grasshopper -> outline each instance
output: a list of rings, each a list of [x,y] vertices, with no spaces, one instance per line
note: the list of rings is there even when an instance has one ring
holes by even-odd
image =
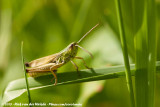
[[[76,56],[78,49],[79,48],[80,48],[86,52],[92,57],[93,57],[93,55],[85,49],[80,46],[79,45],[80,42],[94,29],[99,25],[99,23],[97,24],[92,28],[77,42],[73,42],[70,44],[64,49],[58,53],[47,56],[37,59],[34,60],[30,62],[25,63],[25,66],[29,68],[26,69],[26,71],[29,75],[29,76],[33,77],[37,77],[38,76],[43,75],[43,73],[46,73],[51,72],[53,74],[55,81],[54,85],[58,84],[57,83],[57,79],[56,72],[57,74],[57,69],[65,64],[70,61],[75,67],[77,71],[78,75],[79,74],[78,70],[78,66],[73,62],[73,59],[81,59],[83,62],[85,67],[89,69],[89,68],[86,64],[83,58],[82,57],[78,57]]]

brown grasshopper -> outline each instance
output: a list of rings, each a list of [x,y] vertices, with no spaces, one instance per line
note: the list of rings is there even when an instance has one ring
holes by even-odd
[[[63,50],[58,53],[54,54],[44,57],[34,60],[30,62],[26,63],[25,64],[26,67],[30,67],[31,68],[27,68],[26,71],[29,75],[29,76],[34,77],[36,77],[42,75],[44,73],[51,72],[53,75],[55,79],[55,81],[54,85],[58,84],[57,83],[57,78],[56,73],[58,68],[70,61],[71,61],[71,62],[75,67],[78,73],[78,66],[74,63],[72,59],[80,59],[84,62],[84,66],[89,69],[86,64],[83,58],[82,57],[78,57],[76,56],[78,49],[78,47],[85,51],[85,52],[89,53],[90,56],[93,57],[92,54],[85,49],[78,45],[89,33],[99,25],[99,23],[97,24],[92,28],[77,42],[73,42],[70,44]]]

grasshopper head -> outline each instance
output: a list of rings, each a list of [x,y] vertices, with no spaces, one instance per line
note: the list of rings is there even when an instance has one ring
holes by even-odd
[[[76,56],[78,49],[77,45],[76,47],[77,43],[75,42],[73,42],[67,46],[62,52],[61,50],[61,53],[64,58],[62,59],[66,59],[65,60],[67,63],[68,61]]]
[[[77,43],[76,42],[72,42],[69,46],[70,51],[71,50],[75,50],[77,47],[76,48]]]
[[[75,42],[71,42],[73,43],[69,44],[68,48],[68,52],[72,55],[75,56],[76,52],[77,54],[78,47],[76,45],[78,44]]]

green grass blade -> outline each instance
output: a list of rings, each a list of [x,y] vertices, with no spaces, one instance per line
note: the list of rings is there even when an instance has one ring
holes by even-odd
[[[148,50],[149,54],[148,52],[149,56],[148,69],[148,84],[149,82],[148,87],[148,107],[154,107],[155,105],[154,106],[155,100],[154,101],[155,97],[154,99],[155,93],[155,89],[156,73],[156,53],[157,47],[156,49],[157,44],[156,39],[157,41],[156,36],[156,13],[155,4],[155,0],[147,0],[147,26],[148,30],[147,28],[148,32]]]
[[[123,22],[122,17],[121,7],[120,4],[120,0],[116,0],[117,15],[118,19],[119,30],[121,42],[122,49],[124,58],[125,68],[126,78],[128,89],[130,94],[131,104],[132,107],[135,107],[134,93],[133,89],[132,80],[131,74],[129,61],[128,54],[126,39],[125,35]]]
[[[54,82],[51,82],[51,80],[53,77],[53,75],[48,75],[35,78],[29,77],[28,80],[30,84],[30,90],[31,92],[34,90],[47,87],[55,87],[59,85],[71,84],[75,83],[79,83],[93,81],[103,80],[117,78],[124,77],[125,75],[125,66],[112,66],[114,67],[110,67],[99,69],[95,69],[91,71],[92,70],[86,70],[80,71],[81,75],[81,77],[78,76],[76,72],[76,71],[71,72],[59,73],[57,74],[58,80],[58,82],[56,86],[54,86]],[[25,80],[23,77],[22,79],[18,79],[13,81],[9,83],[4,93],[2,103],[4,104],[13,100],[19,97],[21,97],[21,95],[27,91],[26,89]],[[134,75],[135,71],[135,67],[136,66],[132,65],[130,66],[132,75]],[[157,71],[160,72],[160,62],[157,62]]]
[[[148,77],[147,73],[148,69],[147,70],[148,64],[148,54],[147,43],[146,28],[145,29],[146,25],[145,20],[146,22],[145,18],[142,26],[140,30],[136,35],[135,40],[136,57],[136,66],[135,64],[137,71],[136,69],[135,76],[135,82],[136,98],[136,106],[139,107],[147,107],[147,103],[148,101],[147,97],[148,91],[148,82],[147,75]]]
[[[57,87],[59,85],[71,84],[76,83],[86,82],[93,81],[104,80],[114,78],[118,78],[125,75],[124,73],[125,69],[124,66],[112,66],[114,67],[101,68],[103,69],[86,70],[80,71],[81,75],[81,77],[78,76],[76,71],[61,73],[57,73],[58,81],[57,85],[55,86],[54,85],[54,80],[52,83],[51,80],[53,79],[53,75],[52,74],[39,77],[35,78],[29,77],[28,80],[30,87],[30,91],[41,88],[49,87]],[[10,82],[5,91],[4,94],[2,103],[6,103],[20,96],[24,93],[26,92],[25,78],[22,79],[15,80],[11,82]],[[131,66],[132,70],[134,69],[134,65]]]
[[[148,88],[147,71],[148,61],[148,57],[147,40],[148,40],[147,36],[146,14],[145,0],[133,0],[133,18],[134,34],[135,40],[134,38],[135,45],[135,49],[136,53],[135,58],[135,66],[136,70],[135,75],[135,85],[136,107],[147,107],[148,105],[147,106],[148,98],[147,100]]]
[[[23,68],[25,79],[25,83],[24,84],[26,85],[27,91],[28,99],[29,105],[31,103],[31,99],[30,94],[28,80],[27,75],[25,71],[24,59],[23,54],[23,42],[22,40],[21,48],[21,52],[22,62]]]
[[[156,25],[155,6],[155,1],[153,0],[148,0],[146,1],[141,1],[141,4],[143,8],[140,9],[141,11],[136,11],[137,6],[138,5],[134,5],[135,10],[134,11],[134,29],[136,29],[134,33],[135,33],[135,40],[136,58],[136,69],[137,69],[135,73],[136,97],[136,106],[139,107],[154,107],[154,97],[156,72],[155,68],[156,58]],[[139,24],[137,20],[141,21],[142,25],[141,23],[140,28],[135,25],[139,25]],[[136,13],[140,13],[144,16],[143,17],[139,17]],[[138,17],[140,18],[136,20],[136,17]],[[135,3],[137,4],[137,2],[133,2]],[[137,30],[139,31],[136,31]]]

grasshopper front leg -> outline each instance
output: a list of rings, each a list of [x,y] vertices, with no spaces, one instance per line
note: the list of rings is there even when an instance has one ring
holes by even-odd
[[[78,71],[78,67],[71,59],[71,62],[74,66],[75,67],[78,74],[80,77],[79,69]]]

